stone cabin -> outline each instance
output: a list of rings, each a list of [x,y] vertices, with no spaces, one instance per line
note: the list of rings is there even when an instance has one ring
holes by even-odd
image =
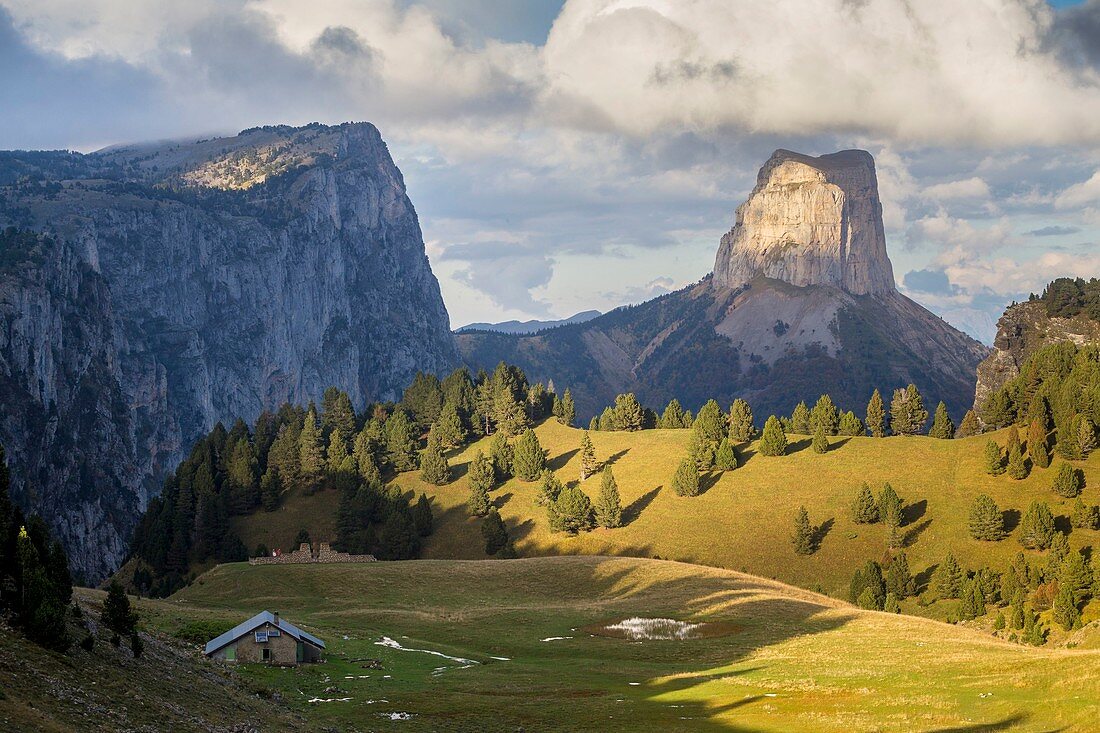
[[[321,662],[325,644],[322,640],[281,619],[278,612],[273,613],[265,610],[229,631],[208,642],[205,648],[205,656],[225,662],[264,663],[279,666],[294,666],[298,664]]]

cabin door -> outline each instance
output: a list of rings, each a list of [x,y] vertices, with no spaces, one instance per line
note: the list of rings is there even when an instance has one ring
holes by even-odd
[[[305,655],[304,642],[298,641],[296,645],[296,662],[301,663],[305,661]]]

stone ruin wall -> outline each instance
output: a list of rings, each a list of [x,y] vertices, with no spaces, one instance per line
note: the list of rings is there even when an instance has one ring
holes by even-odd
[[[318,551],[314,553],[309,543],[302,543],[297,550],[275,556],[265,556],[250,558],[249,565],[271,565],[294,564],[323,563],[360,563],[377,561],[373,555],[353,555],[348,553],[332,550],[329,544],[321,542],[318,546]]]

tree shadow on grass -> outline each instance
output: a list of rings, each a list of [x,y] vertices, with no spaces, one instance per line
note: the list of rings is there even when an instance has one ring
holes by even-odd
[[[913,526],[907,530],[902,538],[901,545],[905,549],[915,544],[919,537],[932,523],[932,519],[929,518],[920,523]]]
[[[556,472],[564,468],[570,459],[579,452],[580,448],[577,448],[563,453],[547,461],[547,467]]]
[[[611,466],[623,457],[629,452],[629,449],[624,449],[613,454],[603,461],[601,468],[604,466]]]
[[[846,436],[838,439],[832,440],[829,441],[829,446],[827,452],[832,452],[837,450],[841,448],[849,442],[850,442],[851,438],[850,436]]]
[[[814,529],[812,540],[813,547],[815,551],[820,548],[822,543],[833,527],[835,523],[834,518],[829,518],[816,527]]]
[[[648,507],[660,492],[661,486],[658,486],[648,492],[644,493],[624,508],[622,516],[622,525],[626,526],[637,520],[643,510]]]
[[[938,563],[930,566],[924,570],[919,572],[914,575],[915,591],[918,595],[928,590],[931,580],[939,566]]]
[[[711,471],[700,475],[699,482],[700,495],[704,494],[708,491],[719,481],[723,474],[723,471]]]
[[[992,723],[980,723],[962,726],[932,729],[924,733],[993,733],[1014,728],[1029,720],[1031,716],[1026,713],[1016,713],[1016,714]],[[1065,727],[1045,729],[1044,733],[1055,733],[1066,729]]]
[[[1002,512],[1002,519],[1006,533],[1010,533],[1018,527],[1021,519],[1021,512],[1017,509],[1007,509]]]
[[[506,492],[492,498],[492,505],[499,509],[504,507],[513,496],[513,492]]]
[[[801,451],[807,449],[812,445],[812,438],[804,438],[799,440],[788,442],[785,455],[790,455]]]
[[[1072,524],[1069,516],[1063,515],[1058,515],[1054,517],[1054,525],[1056,530],[1063,533],[1068,534],[1072,532]]]
[[[904,507],[902,511],[902,517],[903,525],[909,525],[916,522],[924,516],[927,510],[927,500],[921,499]]]

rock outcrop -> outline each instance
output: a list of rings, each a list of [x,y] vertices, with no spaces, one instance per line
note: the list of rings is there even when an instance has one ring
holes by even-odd
[[[118,453],[89,455],[80,464],[87,475],[121,473],[116,480],[79,482],[66,472],[34,477],[35,485],[18,485],[18,498],[32,509],[50,511],[49,519],[69,547],[76,569],[92,581],[117,566],[140,508],[191,443],[218,421],[253,420],[262,409],[317,399],[327,385],[347,390],[356,404],[396,398],[417,370],[443,371],[459,361],[438,285],[427,261],[421,231],[402,178],[377,130],[369,124],[255,128],[232,138],[114,148],[89,155],[70,153],[0,153],[0,225],[46,233],[59,242],[55,259],[94,285],[57,292],[55,310],[96,323],[98,330],[79,330],[95,370],[78,362],[73,338],[46,323],[47,309],[15,299],[29,297],[20,277],[8,276],[2,294],[11,316],[38,339],[8,365],[12,384],[38,385],[43,363],[73,364],[74,376],[107,392],[117,387],[117,399],[94,414],[116,427]],[[0,439],[10,448],[16,480],[41,461],[33,432],[3,429]],[[41,387],[33,389],[44,423],[51,421],[56,397]],[[77,433],[68,420],[55,420],[59,440],[74,440]],[[46,282],[53,276],[41,268],[31,279]],[[107,464],[129,460],[131,468],[110,469]],[[73,518],[84,515],[80,529],[72,526]],[[87,300],[94,290],[102,306]]]
[[[1035,351],[1044,346],[1063,341],[1072,341],[1077,344],[1100,342],[1100,322],[1083,315],[1069,318],[1050,316],[1045,303],[1039,299],[1010,305],[998,321],[993,352],[977,366],[977,379],[973,408],[980,414],[981,407],[990,394],[998,390],[1020,374],[1020,368]]]
[[[737,210],[736,224],[720,243],[714,272],[695,285],[637,306],[616,310],[584,323],[526,336],[482,333],[459,334],[459,345],[470,366],[490,368],[502,359],[520,365],[530,377],[571,387],[581,416],[596,414],[620,392],[633,391],[650,407],[658,408],[674,397],[693,410],[712,397],[726,406],[737,396],[748,399],[757,415],[788,414],[799,400],[812,402],[825,392],[840,404],[861,414],[873,389],[888,391],[911,382],[919,385],[931,409],[942,399],[958,419],[972,401],[975,367],[988,350],[896,290],[887,253],[873,160],[865,151],[845,151],[815,158],[779,149],[763,167],[750,198]]]
[[[888,294],[896,290],[891,264],[888,258],[873,156],[863,150],[847,150],[814,158],[780,148],[760,169],[756,186],[746,201],[737,209],[735,227],[721,239],[713,275],[717,284],[735,288],[762,276],[800,286],[829,285],[855,295]]]

